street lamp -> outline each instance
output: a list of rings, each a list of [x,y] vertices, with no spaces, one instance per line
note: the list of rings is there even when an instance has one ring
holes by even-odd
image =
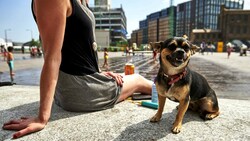
[[[3,31],[5,31],[5,35],[6,45],[7,48],[8,44],[8,40],[7,37],[8,39],[7,35],[7,31],[11,31],[11,29],[6,29]]]
[[[31,37],[31,42],[33,39],[33,31],[30,29],[26,29],[26,31],[30,31]]]

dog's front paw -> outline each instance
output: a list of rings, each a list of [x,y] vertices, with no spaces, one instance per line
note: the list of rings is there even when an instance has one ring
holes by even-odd
[[[155,114],[150,120],[150,122],[157,122],[161,120],[161,115]]]
[[[181,129],[182,126],[180,125],[176,125],[178,126],[173,126],[171,132],[172,130],[172,133],[176,134],[180,133]]]

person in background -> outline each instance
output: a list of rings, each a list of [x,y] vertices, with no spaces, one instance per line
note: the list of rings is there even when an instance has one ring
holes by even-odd
[[[151,94],[151,91],[153,82],[146,79],[138,74],[127,75],[123,76],[119,74],[111,72],[100,72],[99,70],[97,52],[97,46],[95,36],[95,19],[93,14],[88,7],[88,0],[32,0],[32,12],[37,24],[43,45],[44,59],[44,63],[42,69],[40,81],[40,105],[38,114],[34,117],[22,117],[19,119],[11,120],[3,125],[3,129],[8,130],[16,130],[17,132],[13,134],[13,138],[17,138],[44,129],[50,118],[53,100],[59,106],[65,110],[75,112],[90,112],[108,109],[114,107],[114,105],[122,101],[136,92],[148,94]]]
[[[25,49],[23,45],[21,48],[22,54],[26,53],[25,52]]]
[[[229,41],[229,43],[227,43],[226,47],[227,45],[227,58],[229,59],[232,51],[233,51],[232,45]]]
[[[209,52],[212,54],[213,54],[213,45],[210,41],[207,46],[207,56]]]
[[[206,49],[206,45],[205,41],[201,41],[203,42],[200,44],[201,49],[200,52],[203,56]]]
[[[130,46],[129,49],[129,57],[131,53],[132,55],[133,51],[131,47]]]
[[[126,50],[126,57],[128,55],[129,51],[129,47],[127,45]]]
[[[102,67],[104,68],[105,66],[108,70],[109,65],[108,64],[108,56],[109,58],[108,53],[108,49],[106,48],[104,48],[104,63]]]
[[[9,67],[10,73],[9,72],[10,75],[11,83],[14,83],[14,75],[13,71],[14,67],[14,59],[13,50],[14,48],[10,46],[6,49],[9,51],[5,54],[8,54],[6,55],[7,61],[7,63]]]

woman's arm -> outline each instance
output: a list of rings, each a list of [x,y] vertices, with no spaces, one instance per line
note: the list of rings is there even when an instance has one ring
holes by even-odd
[[[63,42],[64,37],[64,33],[66,22],[66,18],[71,14],[72,8],[69,0],[34,0],[34,4],[35,14],[37,19],[37,23],[40,34],[42,40],[44,51],[44,63],[41,74],[40,85],[40,105],[38,117],[34,118],[29,118],[23,117],[17,120],[12,120],[4,124],[3,129],[10,130],[15,130],[19,131],[13,135],[13,138],[17,138],[30,133],[38,131],[43,129],[47,123],[50,117],[52,104],[56,85],[58,77],[59,68],[61,61],[61,50]]]
[[[67,16],[70,14],[70,4],[69,0],[36,0],[35,7],[35,12],[37,19],[37,23],[41,38],[44,51],[44,63],[41,74],[40,85],[40,100],[39,119],[46,123],[49,120],[51,109],[53,99],[56,85],[58,77],[59,68],[61,61],[61,50],[63,42]]]

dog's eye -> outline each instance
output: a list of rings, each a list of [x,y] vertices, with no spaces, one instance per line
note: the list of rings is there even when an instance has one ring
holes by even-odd
[[[177,48],[176,45],[172,44],[168,46],[168,49],[171,51],[177,50],[175,49]]]

